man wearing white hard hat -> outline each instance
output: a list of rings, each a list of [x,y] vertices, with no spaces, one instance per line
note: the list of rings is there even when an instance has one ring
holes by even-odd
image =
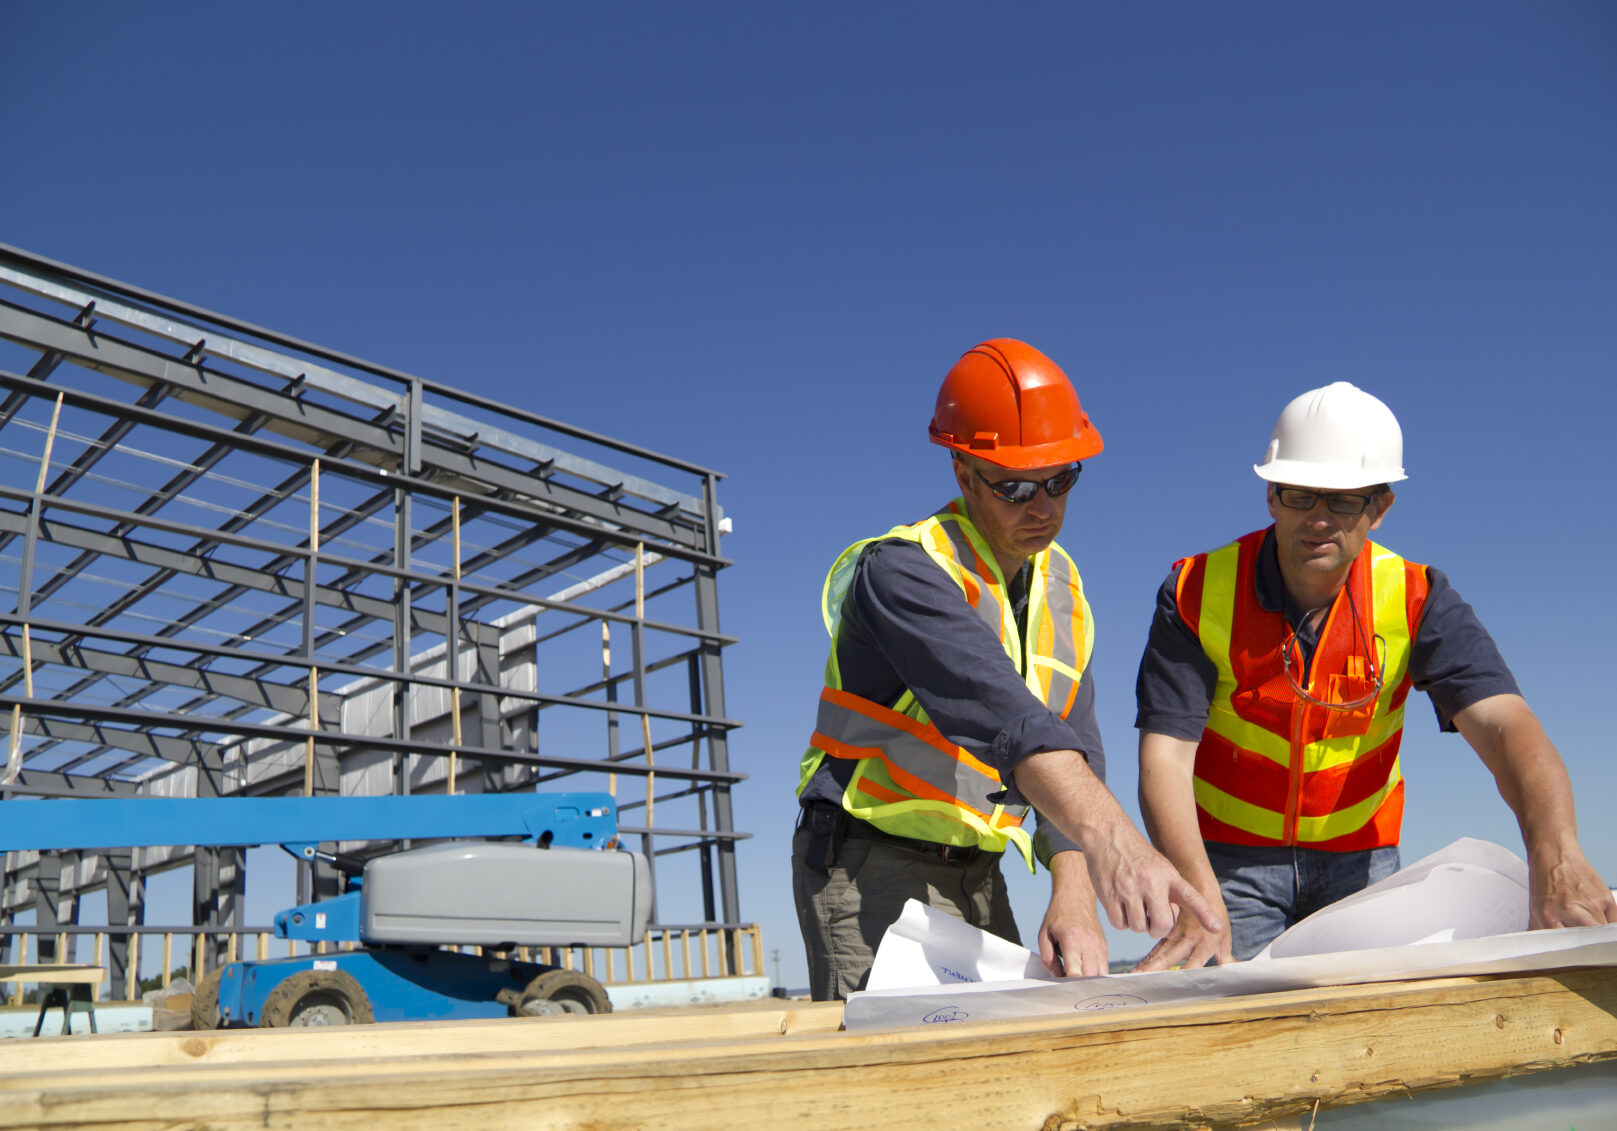
[[[1300,395],[1283,409],[1257,473],[1265,482],[1271,526],[1177,563],[1162,588],[1137,681],[1141,810],[1154,843],[1221,913],[1225,929],[1215,934],[1185,915],[1139,966],[1143,971],[1251,958],[1291,924],[1395,871],[1404,797],[1398,757],[1406,698],[1412,689],[1428,692],[1442,729],[1461,732],[1490,771],[1521,826],[1530,872],[1530,924],[1536,928],[1617,922],[1617,904],[1578,846],[1571,787],[1563,762],[1524,699],[1493,640],[1441,571],[1409,561],[1370,540],[1395,500],[1391,484],[1404,480],[1401,427],[1384,402],[1344,381]]]

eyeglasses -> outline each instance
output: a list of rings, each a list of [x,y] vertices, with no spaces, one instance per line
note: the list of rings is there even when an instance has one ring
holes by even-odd
[[[1322,498],[1331,512],[1346,515],[1360,515],[1372,505],[1379,492],[1363,495],[1347,493],[1326,493],[1292,487],[1275,487],[1277,500],[1288,509],[1311,510]]]
[[[1379,662],[1376,645],[1380,645],[1381,655],[1385,655],[1385,641],[1379,634],[1369,637],[1359,616],[1351,592],[1348,592],[1348,603],[1355,630],[1363,647],[1371,683],[1368,693],[1352,700],[1341,702],[1333,702],[1317,698],[1300,685],[1292,671],[1292,655],[1294,650],[1300,651],[1294,630],[1289,629],[1282,645],[1282,663],[1290,687],[1298,698],[1310,704],[1332,711],[1354,711],[1373,703],[1383,688],[1383,663]]]
[[[1018,505],[1029,503],[1042,487],[1052,499],[1062,496],[1074,486],[1081,472],[1081,463],[1075,462],[1066,469],[1044,480],[1007,480],[998,482],[990,481],[975,467],[971,469],[996,497],[1006,502]]]

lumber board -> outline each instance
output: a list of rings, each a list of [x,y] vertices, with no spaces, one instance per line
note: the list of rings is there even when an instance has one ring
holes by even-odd
[[[106,976],[106,969],[100,965],[86,964],[37,964],[11,965],[0,965],[0,983],[47,984],[86,984],[99,986]]]
[[[481,1053],[582,1049],[709,1039],[767,1038],[791,1033],[836,1031],[841,1023],[842,1003],[801,1001],[794,1003],[750,1003],[708,1007],[669,1007],[592,1016],[572,1015],[481,1020],[394,1022],[351,1027],[291,1029],[241,1029],[105,1034],[92,1041],[66,1037],[0,1043],[0,1077],[30,1071],[89,1069],[104,1071],[120,1068],[315,1060],[327,1063],[348,1059],[440,1055],[474,1048]]]
[[[510,1019],[400,1022],[354,1027],[298,1029],[238,1029],[108,1034],[91,1043],[66,1036],[0,1044],[0,1075],[25,1072],[217,1063],[258,1063],[436,1055],[474,1050],[481,1053],[591,1048],[730,1038],[763,1038],[791,1033],[836,1031],[840,1026],[842,1003],[799,1001],[785,1006],[767,1002],[734,1003],[705,1007],[675,1007],[602,1015]],[[1166,1014],[1184,1019],[1222,1002],[1193,1002],[1158,1006],[1134,1014],[1138,1017]],[[1383,992],[1381,986],[1344,986],[1331,993],[1337,1008],[1355,995]],[[1315,1000],[1318,989],[1279,992],[1268,999],[1283,1004],[1293,997]],[[1109,1025],[1108,1015],[1092,1012],[1074,1020],[1075,1024]],[[1462,978],[1428,983],[1434,986],[1481,980]]]
[[[10,1072],[0,1065],[0,1127],[214,1128],[433,1128],[464,1125],[492,1128],[705,1128],[717,1125],[833,1128],[973,1126],[1075,1131],[1092,1127],[1207,1127],[1285,1118],[1323,1105],[1339,1105],[1617,1057],[1617,969],[1596,969],[1282,993],[1099,1014],[850,1033],[815,1031],[567,1049],[485,1051],[472,1039],[455,1051],[220,1063]]]

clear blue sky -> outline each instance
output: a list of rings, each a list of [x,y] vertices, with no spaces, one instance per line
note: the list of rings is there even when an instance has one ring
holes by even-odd
[[[761,921],[789,986],[807,984],[786,877],[796,766],[811,725],[825,647],[815,601],[826,565],[847,542],[928,513],[951,494],[946,458],[923,431],[939,379],[959,353],[987,336],[1021,336],[1064,364],[1107,442],[1075,493],[1062,540],[1082,568],[1099,623],[1095,677],[1114,790],[1136,814],[1132,684],[1155,592],[1171,562],[1266,522],[1253,472],[1278,409],[1297,391],[1342,378],[1382,396],[1403,420],[1409,476],[1381,539],[1406,556],[1441,566],[1490,627],[1571,767],[1588,853],[1617,882],[1617,835],[1604,811],[1617,779],[1606,722],[1617,617],[1597,586],[1614,560],[1611,427],[1617,404],[1617,7],[1602,2],[1281,4],[629,3],[134,5],[0,1],[0,240],[149,289],[725,471],[720,500],[736,521],[721,591],[730,715],[746,721],[731,750],[750,779],[738,792],[743,913]],[[1415,700],[1405,741],[1407,861],[1467,834],[1521,847],[1482,765]],[[1021,929],[1031,937],[1042,913],[1042,879],[1015,883]],[[1113,955],[1142,953],[1138,938],[1114,935]]]

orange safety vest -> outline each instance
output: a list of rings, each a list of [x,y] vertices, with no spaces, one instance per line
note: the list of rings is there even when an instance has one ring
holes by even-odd
[[[1208,841],[1257,846],[1297,845],[1335,851],[1350,851],[1398,844],[1403,807],[1403,784],[1398,759],[1405,701],[1410,690],[1409,653],[1428,591],[1426,569],[1372,542],[1360,552],[1328,613],[1305,683],[1301,683],[1301,657],[1282,614],[1259,606],[1256,582],[1257,559],[1267,531],[1260,529],[1220,549],[1178,563],[1177,609],[1218,671],[1216,689],[1195,760],[1194,789],[1201,834]],[[1292,678],[1314,699],[1334,704],[1354,702],[1371,694],[1377,669],[1383,678],[1379,694],[1357,710],[1334,710],[1308,702],[1293,691]],[[1281,648],[1292,649],[1292,677],[1286,675]]]
[[[832,639],[815,729],[802,761],[799,796],[826,756],[855,761],[855,770],[841,800],[844,810],[888,833],[927,841],[1000,851],[1013,842],[1033,870],[1033,840],[1021,826],[1028,807],[991,802],[988,796],[1005,788],[996,770],[944,736],[908,689],[890,706],[843,691],[837,653],[842,605],[858,558],[874,538],[854,543],[832,564],[822,594],[822,615]],[[1033,694],[1063,717],[1072,709],[1093,645],[1093,623],[1076,565],[1055,543],[1032,559],[1025,648],[996,558],[957,499],[920,523],[896,527],[881,537],[917,542],[958,586],[973,609],[991,627]]]

